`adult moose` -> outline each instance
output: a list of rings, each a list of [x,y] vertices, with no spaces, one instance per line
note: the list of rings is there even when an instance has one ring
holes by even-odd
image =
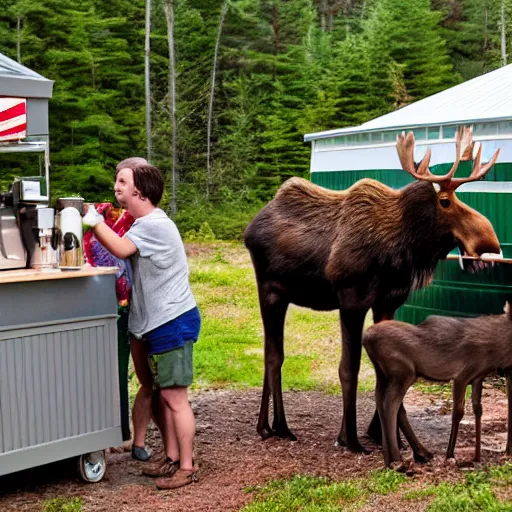
[[[444,176],[433,175],[429,169],[430,149],[417,166],[413,157],[415,140],[412,131],[397,138],[398,155],[403,169],[417,180],[400,190],[394,190],[375,180],[362,179],[345,191],[329,191],[300,178],[291,178],[282,185],[274,198],[256,215],[245,231],[244,241],[251,255],[256,277],[264,332],[265,366],[262,397],[257,429],[262,438],[273,436],[296,439],[286,422],[281,387],[281,368],[284,360],[283,331],[285,317],[289,303],[318,310],[339,309],[342,333],[342,356],[339,367],[343,399],[343,419],[337,441],[354,451],[364,451],[357,438],[356,421],[356,397],[358,373],[360,366],[362,329],[366,313],[371,307],[375,322],[392,318],[396,309],[404,303],[412,289],[423,287],[431,281],[437,262],[458,245],[464,254],[475,257],[487,253],[501,253],[499,243],[491,224],[486,218],[457,199],[454,192],[460,184],[481,179],[496,161],[499,149],[487,164],[480,166],[481,146],[477,150],[471,175],[466,178],[453,178],[462,155],[472,154],[473,148],[470,131],[466,129],[467,147],[461,144],[463,129],[456,136],[456,160],[450,171]],[[270,392],[273,398],[274,412],[272,429],[269,424],[268,413]],[[376,439],[380,433],[379,417],[375,414],[372,425]]]

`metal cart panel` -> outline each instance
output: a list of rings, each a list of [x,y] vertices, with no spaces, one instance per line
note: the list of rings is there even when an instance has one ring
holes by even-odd
[[[6,293],[11,292],[10,299],[22,292],[25,300],[16,317],[19,325],[4,325],[12,322],[13,316],[5,317],[4,313],[14,306],[2,308],[0,334],[0,475],[107,448],[121,443],[119,392],[117,362],[117,305],[114,292],[114,274],[105,276],[49,281],[41,283],[31,282],[0,286],[0,302],[6,299]],[[25,323],[29,317],[40,321],[40,310],[45,310],[46,322]],[[78,313],[81,317],[70,318]]]

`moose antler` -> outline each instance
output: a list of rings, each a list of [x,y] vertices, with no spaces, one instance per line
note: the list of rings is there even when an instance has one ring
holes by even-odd
[[[465,178],[455,178],[451,179],[450,184],[450,189],[454,190],[458,187],[464,183],[466,183],[479,180],[488,172],[495,163],[498,157],[501,148],[498,148],[489,162],[483,165],[480,164],[481,159],[482,145],[478,142],[475,146],[476,152],[476,156],[474,160],[472,171],[470,176]]]
[[[499,148],[495,153],[489,162],[482,166],[480,165],[481,155],[481,144],[477,142],[477,152],[471,175],[466,178],[452,178],[456,171],[461,160],[466,160],[470,159],[474,146],[472,138],[471,129],[461,127],[456,135],[456,158],[452,167],[448,173],[442,176],[436,175],[430,172],[429,167],[431,152],[430,147],[420,163],[417,166],[414,161],[414,152],[415,140],[413,132],[401,133],[397,138],[397,151],[403,169],[417,179],[432,182],[439,183],[443,182],[445,189],[455,190],[461,184],[481,179],[490,169],[496,161],[499,153]]]
[[[430,172],[429,167],[431,152],[430,147],[417,167],[414,161],[414,150],[415,140],[413,132],[402,132],[397,138],[397,151],[403,169],[417,179],[437,183],[450,180],[457,170],[460,161],[461,153],[460,149],[461,143],[461,131],[457,132],[456,141],[456,159],[450,171],[445,175],[439,176]]]

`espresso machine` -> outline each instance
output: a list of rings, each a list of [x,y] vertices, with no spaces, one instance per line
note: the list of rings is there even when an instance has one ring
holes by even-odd
[[[44,183],[42,177],[29,177],[15,180],[9,192],[0,196],[2,202],[0,206],[0,235],[3,247],[10,249],[5,251],[9,258],[0,258],[0,269],[16,269],[33,267],[39,269],[54,268],[57,263],[57,248],[54,233],[54,220],[53,209],[48,208],[48,197],[43,192]]]
[[[0,270],[5,269],[20,269],[27,267],[27,253],[22,238],[20,229],[14,212],[13,203],[13,194],[11,192],[0,195]]]

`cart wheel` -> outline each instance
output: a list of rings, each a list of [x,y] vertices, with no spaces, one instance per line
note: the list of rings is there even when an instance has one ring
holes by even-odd
[[[106,465],[105,450],[79,455],[77,467],[80,478],[84,481],[90,483],[95,483],[101,481],[106,471]]]

